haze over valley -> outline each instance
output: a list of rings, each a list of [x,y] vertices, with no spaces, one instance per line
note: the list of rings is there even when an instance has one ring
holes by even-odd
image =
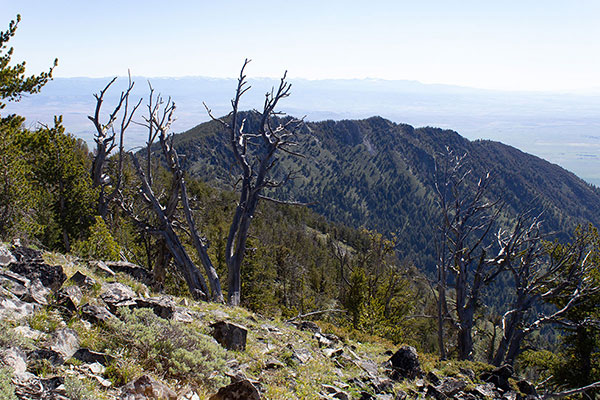
[[[447,85],[424,84],[414,81],[395,81],[376,79],[339,79],[319,80],[291,79],[293,95],[283,105],[282,110],[296,117],[306,116],[307,121],[362,119],[377,115],[398,123],[405,123],[415,126],[430,126],[454,130],[470,140],[485,139],[503,142],[562,166],[592,184],[600,185],[600,91],[562,93],[558,92],[506,91],[478,89]],[[106,78],[54,78],[38,95],[25,97],[19,103],[9,103],[5,111],[26,116],[28,126],[39,122],[50,124],[53,116],[63,114],[66,128],[72,133],[92,144],[93,126],[86,116],[91,114],[95,105],[94,93],[98,93],[110,79]],[[175,132],[183,132],[209,119],[203,101],[218,115],[228,114],[230,107],[230,99],[236,84],[235,79],[196,77],[150,78],[150,82],[157,91],[172,98],[177,106],[177,119],[172,127]],[[275,79],[250,79],[253,88],[245,100],[248,108],[261,103],[264,93],[277,83]],[[131,127],[125,140],[128,147],[143,146],[146,139],[145,128]],[[135,77],[136,85],[132,98],[147,97],[147,78]],[[116,101],[117,90],[109,93],[108,103]],[[120,89],[126,86],[126,78],[122,77],[117,80]]]

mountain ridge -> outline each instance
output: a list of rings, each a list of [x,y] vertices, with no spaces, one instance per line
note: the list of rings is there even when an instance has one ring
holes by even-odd
[[[473,188],[478,178],[491,171],[493,179],[488,195],[491,200],[501,199],[504,204],[503,219],[508,220],[530,208],[540,212],[544,209],[546,230],[560,232],[559,237],[565,238],[575,225],[590,223],[600,226],[600,190],[557,165],[499,142],[485,140],[469,141],[454,131],[431,127],[415,128],[406,124],[399,124],[377,116],[361,120],[306,122],[298,133],[299,151],[305,158],[280,155],[277,173],[281,175],[286,171],[300,171],[298,179],[273,193],[281,198],[318,203],[312,208],[335,222],[375,229],[387,234],[395,234],[406,244],[400,253],[413,261],[427,265],[431,269],[435,252],[432,246],[436,232],[431,222],[440,220],[436,204],[434,188],[436,161],[448,148],[458,155],[467,154],[472,174],[468,187]],[[193,175],[218,185],[226,185],[231,174],[232,156],[221,128],[214,122],[207,122],[175,137],[177,151],[186,156],[182,166]],[[256,122],[246,113],[248,129],[253,129]]]

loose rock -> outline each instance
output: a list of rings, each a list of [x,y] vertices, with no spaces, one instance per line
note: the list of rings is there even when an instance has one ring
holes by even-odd
[[[147,285],[152,285],[154,282],[154,278],[152,273],[146,269],[138,265],[125,261],[104,261],[104,263],[110,270],[118,272],[122,272],[129,275],[135,279]]]
[[[218,392],[210,397],[209,400],[260,400],[261,398],[259,393],[255,386],[251,382],[247,380],[236,382],[229,385],[221,388]]]
[[[16,263],[12,263],[9,267],[12,272],[19,274],[27,278],[31,281],[38,278],[45,287],[50,288],[53,292],[59,289],[67,278],[61,266],[54,266],[41,262],[36,261],[24,262],[20,261]]]
[[[114,357],[105,353],[96,352],[85,348],[80,348],[74,353],[72,357],[85,363],[98,363],[105,366],[109,364],[116,359]]]
[[[52,333],[50,340],[50,349],[55,351],[61,355],[65,360],[72,357],[79,347],[77,333],[73,330],[69,328],[63,328]]]
[[[74,283],[80,287],[86,289],[90,289],[97,283],[94,279],[89,277],[85,275],[79,271],[78,271],[74,274],[68,280]]]
[[[109,277],[113,277],[116,275],[114,271],[109,268],[103,261],[91,261],[90,260],[89,265],[105,275],[105,276]]]
[[[142,376],[126,385],[121,389],[121,400],[144,400],[148,399],[165,400],[177,400],[177,394],[166,385],[154,379],[147,375],[142,375]]]
[[[56,300],[57,304],[72,312],[76,312],[82,300],[83,294],[81,290],[78,286],[68,286],[60,289],[56,294]]]
[[[127,306],[133,306],[137,305],[136,300],[135,302],[136,295],[130,287],[125,285],[121,283],[116,282],[104,285],[104,292],[100,296],[102,299],[108,306],[113,313],[116,312],[117,308]]]
[[[90,304],[86,304],[81,307],[81,312],[83,317],[89,321],[93,323],[104,322],[112,318],[116,318],[114,314],[113,314],[105,307],[98,306]]]
[[[1,267],[5,267],[12,263],[13,263],[17,262],[16,258],[9,249],[4,246],[4,245],[0,244],[0,265]]]
[[[404,378],[413,379],[422,374],[420,363],[418,359],[418,355],[415,348],[411,346],[402,346],[390,359],[391,366],[400,378]]]
[[[246,347],[247,330],[245,327],[223,321],[212,324],[213,331],[212,336],[224,347],[230,350],[237,350],[244,351]]]

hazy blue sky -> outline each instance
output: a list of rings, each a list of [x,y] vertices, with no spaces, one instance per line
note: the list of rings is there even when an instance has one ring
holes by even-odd
[[[254,59],[249,72],[252,76],[278,76],[287,68],[291,77],[318,78],[365,78],[404,79],[487,88],[514,90],[600,90],[600,1],[564,0],[444,1],[327,1],[216,1],[121,1],[54,0],[48,1],[0,0],[0,29],[5,30],[9,20],[20,12],[23,19],[16,37],[10,42],[15,48],[14,60],[27,60],[30,73],[45,70],[55,57],[60,58],[56,77],[125,75],[129,67],[136,76],[196,76],[235,77],[245,56]]]

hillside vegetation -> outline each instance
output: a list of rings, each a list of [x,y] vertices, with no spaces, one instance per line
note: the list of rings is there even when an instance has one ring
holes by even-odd
[[[400,256],[430,271],[434,267],[436,225],[425,221],[441,221],[433,184],[440,176],[436,172],[436,162],[443,161],[448,149],[457,154],[468,154],[468,166],[472,171],[469,186],[473,191],[478,179],[490,171],[492,180],[487,196],[490,200],[500,200],[504,203],[503,220],[511,220],[519,213],[529,209],[544,210],[544,228],[549,232],[558,232],[564,240],[577,224],[590,222],[597,226],[600,222],[600,190],[560,167],[501,143],[489,141],[470,141],[451,131],[428,127],[416,129],[408,125],[397,124],[378,117],[364,120],[309,122],[297,133],[298,151],[304,159],[281,154],[280,171],[298,171],[298,178],[278,191],[279,198],[317,203],[311,208],[330,219],[352,226],[361,226],[396,236],[400,244],[397,249]],[[190,174],[225,187],[231,183],[232,154],[227,145],[226,136],[216,122],[207,122],[175,137],[175,146],[185,157],[183,166]],[[252,126],[253,118],[249,112],[247,125]]]

